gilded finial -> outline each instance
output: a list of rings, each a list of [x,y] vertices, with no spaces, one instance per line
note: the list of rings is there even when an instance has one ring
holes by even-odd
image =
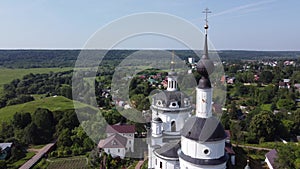
[[[208,27],[209,29],[208,22],[208,13],[210,13],[212,12],[208,10],[210,9],[206,8],[202,13],[205,13],[206,16],[205,21],[206,22],[204,27],[206,32],[207,32]]]

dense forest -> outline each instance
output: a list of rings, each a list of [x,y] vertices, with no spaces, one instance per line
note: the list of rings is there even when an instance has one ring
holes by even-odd
[[[138,50],[108,50],[110,51],[100,50],[97,51],[93,50],[83,50],[85,51],[77,50],[0,50],[0,67],[13,68],[30,68],[53,67],[74,67],[77,58],[80,52],[86,52],[95,55],[95,59],[99,55],[105,54],[104,60],[108,61],[124,59],[124,58],[137,51]],[[222,61],[233,60],[273,60],[286,58],[293,59],[299,58],[300,52],[296,51],[232,51],[228,50],[226,51],[217,51]],[[196,51],[196,52],[189,50],[174,50],[175,54],[179,56],[183,60],[187,60],[188,57],[193,57],[197,62],[198,58],[197,55],[200,56],[202,51]]]

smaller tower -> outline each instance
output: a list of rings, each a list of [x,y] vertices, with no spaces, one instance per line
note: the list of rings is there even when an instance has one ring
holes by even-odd
[[[158,117],[157,117],[153,119],[152,122],[151,126],[152,134],[153,137],[161,137],[162,135],[162,129],[163,131],[162,127],[163,121]]]
[[[168,84],[167,91],[177,91],[178,89],[177,74],[174,70],[175,63],[174,60],[174,50],[172,53],[171,69],[171,70],[168,75]]]

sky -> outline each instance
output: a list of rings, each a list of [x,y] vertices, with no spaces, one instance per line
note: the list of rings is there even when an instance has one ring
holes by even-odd
[[[187,0],[153,0],[149,1],[143,0],[28,0],[24,1],[18,0],[1,0],[0,5],[0,16],[1,20],[0,31],[0,49],[79,49],[83,48],[87,42],[97,31],[122,17],[137,13],[150,12],[167,13],[184,19],[193,24],[202,31],[203,29],[205,16],[202,12],[207,6],[212,12],[209,16],[209,40],[217,50],[295,50],[300,51],[300,0]],[[181,46],[169,39],[147,36],[137,38],[133,41],[122,46],[124,48],[141,48],[150,46],[166,48],[181,48]],[[117,28],[119,29],[133,29],[134,25],[130,26]],[[173,26],[168,29],[176,29]],[[152,39],[152,45],[149,39]]]

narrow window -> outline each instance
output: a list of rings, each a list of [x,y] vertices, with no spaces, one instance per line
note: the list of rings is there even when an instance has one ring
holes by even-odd
[[[175,121],[172,121],[171,124],[171,131],[174,132],[176,131],[176,125]]]

